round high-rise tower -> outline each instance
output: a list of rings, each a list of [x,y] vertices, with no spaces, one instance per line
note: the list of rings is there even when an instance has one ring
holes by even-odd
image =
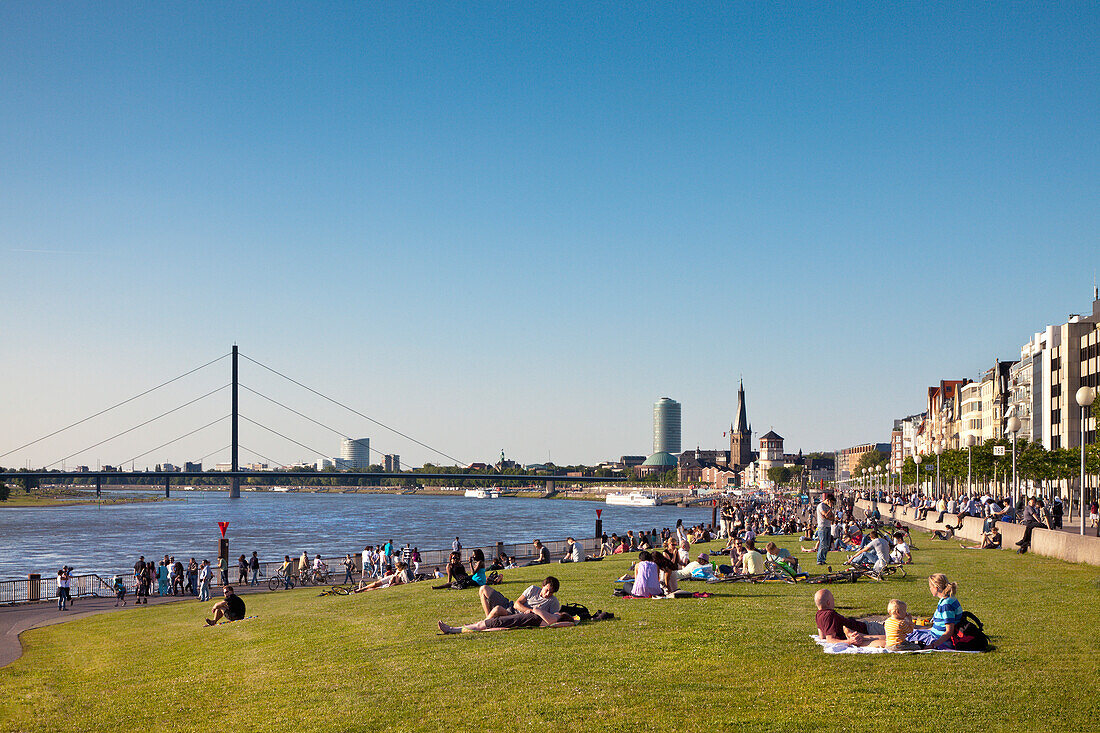
[[[356,469],[369,467],[370,463],[370,455],[369,438],[361,438],[359,439],[343,439],[341,446],[341,454],[339,463],[340,467]]]
[[[653,411],[653,453],[665,452],[675,455],[681,452],[681,404],[667,397],[663,397],[654,404]]]

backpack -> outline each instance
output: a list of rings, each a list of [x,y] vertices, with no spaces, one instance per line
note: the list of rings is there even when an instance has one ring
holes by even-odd
[[[577,618],[581,621],[587,621],[591,620],[592,616],[586,606],[574,603],[560,605],[560,613],[564,613]]]
[[[963,651],[986,651],[989,647],[989,639],[984,632],[983,623],[971,612],[963,611],[956,626],[955,632],[951,639],[952,644],[955,649]]]

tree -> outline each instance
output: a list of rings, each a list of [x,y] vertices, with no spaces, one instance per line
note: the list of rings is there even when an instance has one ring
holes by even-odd
[[[766,474],[769,480],[773,482],[776,486],[784,485],[790,481],[791,477],[791,470],[784,466],[778,467],[769,468]]]
[[[888,455],[877,450],[869,450],[861,455],[856,467],[856,472],[864,472],[868,469],[882,465],[886,463],[888,459]]]

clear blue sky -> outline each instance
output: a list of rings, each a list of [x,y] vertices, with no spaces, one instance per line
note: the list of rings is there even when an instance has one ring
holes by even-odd
[[[1100,8],[1095,4],[596,4],[188,4],[8,2],[0,5],[0,196],[1,453],[211,359],[239,343],[241,351],[465,461],[489,460],[503,450],[520,461],[592,462],[650,450],[652,401],[666,395],[683,402],[684,447],[721,447],[743,374],[753,428],[780,432],[791,450],[829,449],[887,437],[891,419],[921,410],[926,386],[942,378],[973,377],[996,357],[1013,358],[1033,332],[1089,307],[1099,259]],[[229,381],[224,361],[217,370],[5,459],[1,465],[40,466]],[[432,454],[242,366],[244,383],[418,465]],[[224,392],[68,462],[122,461],[229,412]],[[242,411],[331,456],[339,437],[244,395]],[[136,462],[184,461],[229,443],[224,423]],[[246,425],[240,442],[279,462],[315,458],[309,451]]]

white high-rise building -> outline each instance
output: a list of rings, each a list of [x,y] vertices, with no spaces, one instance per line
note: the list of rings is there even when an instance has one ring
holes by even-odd
[[[681,453],[681,404],[667,397],[663,397],[654,404],[653,411],[653,454],[665,452],[675,455]]]
[[[370,445],[369,438],[362,438],[358,439],[344,439],[341,444],[341,453],[338,465],[339,468],[351,469],[360,469],[369,467],[370,463]]]

